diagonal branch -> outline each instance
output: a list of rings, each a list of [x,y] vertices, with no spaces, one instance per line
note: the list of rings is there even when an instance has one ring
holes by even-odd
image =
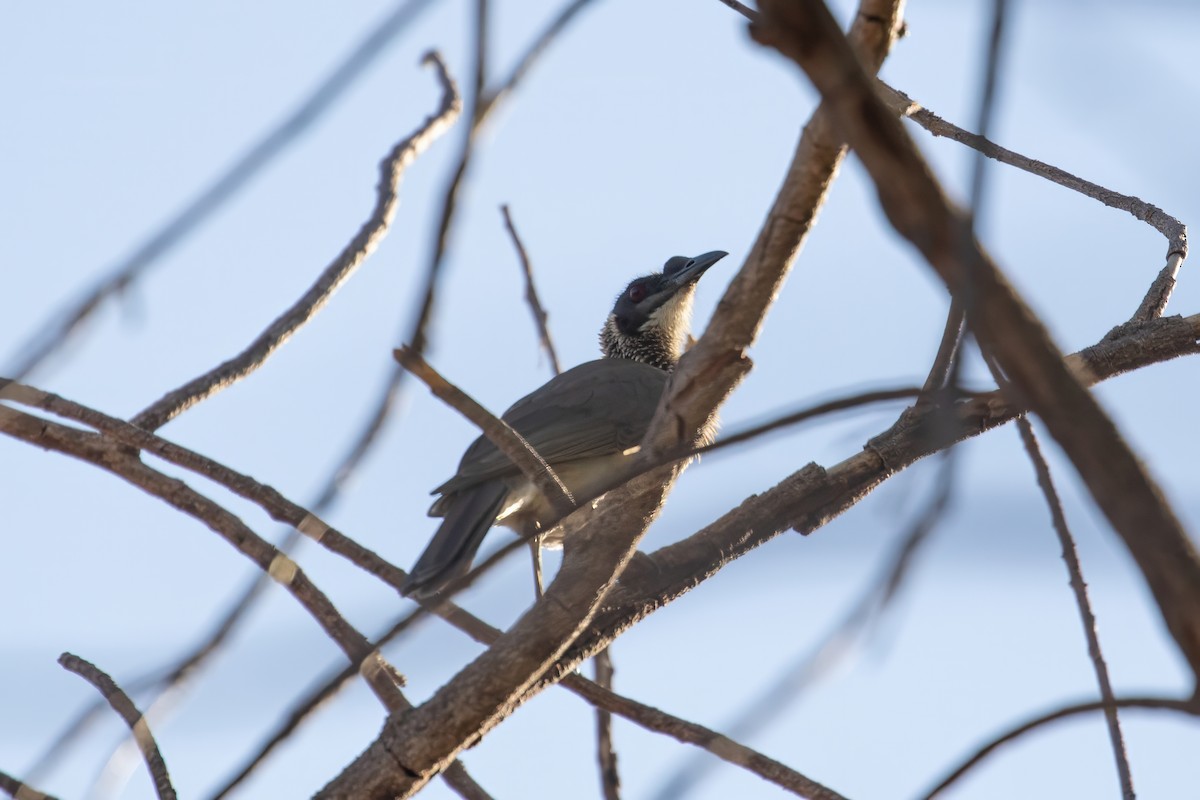
[[[111,677],[91,663],[70,653],[64,653],[57,659],[63,668],[82,677],[94,686],[128,725],[140,750],[152,778],[159,800],[175,800],[177,795],[169,777],[165,763],[145,718],[125,692],[121,690]]]
[[[1071,533],[1047,463],[1042,454],[1029,419],[1022,417],[1017,420],[1018,430],[1035,469],[1037,480],[1050,510],[1054,528],[1059,538],[1063,557],[1068,569],[1071,588],[1075,597],[1102,699],[1106,704],[1104,711],[1121,787],[1123,800],[1134,800],[1135,796],[1129,763],[1114,700],[1114,695],[1106,663],[1101,651],[1096,622],[1083,577],[1074,538]]]
[[[1155,597],[1165,623],[1196,676],[1200,679],[1200,558],[1160,490],[1101,407],[1067,367],[1047,331],[971,235],[968,219],[950,204],[898,119],[880,102],[870,81],[825,5],[818,0],[783,3],[771,0],[763,2],[764,23],[753,27],[754,36],[796,61],[814,82],[875,183],[883,209],[896,229],[919,249],[955,296],[972,287],[965,306],[967,319],[986,354],[993,356],[1011,383],[1017,401],[1039,415],[1073,463],[1096,502],[1129,549]]]
[[[0,431],[39,447],[59,452],[93,464],[135,485],[187,515],[197,519],[223,538],[292,594],[358,668],[383,705],[389,709],[407,707],[407,702],[397,687],[403,680],[361,634],[349,625],[329,600],[294,562],[256,534],[238,517],[181,481],[170,477],[143,464],[132,450],[112,441],[0,405]]]
[[[874,86],[883,102],[895,113],[913,120],[935,136],[946,137],[972,148],[984,155],[1082,194],[1112,208],[1124,211],[1151,226],[1166,238],[1168,246],[1166,263],[1130,320],[1131,325],[1162,316],[1175,285],[1176,276],[1188,252],[1187,228],[1183,223],[1161,209],[1134,196],[1122,194],[1076,176],[1059,168],[999,146],[982,135],[969,132],[945,120],[919,104],[903,93],[877,80]]]
[[[397,144],[381,163],[375,206],[370,216],[353,238],[306,292],[239,354],[170,392],[132,418],[134,425],[150,430],[155,430],[189,408],[238,381],[258,368],[285,342],[327,304],[333,294],[376,249],[389,230],[397,208],[399,184],[406,168],[437,138],[452,125],[461,112],[462,104],[456,87],[439,55],[431,50],[422,61],[434,67],[443,91],[440,107],[409,137]]]
[[[554,375],[560,374],[562,370],[548,327],[548,316],[541,302],[536,289],[531,263],[525,247],[515,228],[508,205],[500,206],[506,229],[510,236],[525,278],[525,296],[539,334],[540,342],[548,357]]]
[[[15,800],[57,800],[54,796],[43,793],[7,773],[0,771],[0,790],[6,792]]]
[[[425,384],[434,395],[475,424],[492,443],[528,478],[560,515],[566,516],[574,507],[575,499],[553,470],[529,443],[505,422],[494,416],[463,391],[445,379],[411,348],[404,346],[394,351],[395,358],[402,366]]]

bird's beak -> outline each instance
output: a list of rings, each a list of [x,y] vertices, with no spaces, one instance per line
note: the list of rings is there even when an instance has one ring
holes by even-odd
[[[705,271],[721,259],[729,254],[724,251],[712,251],[694,257],[688,260],[684,267],[669,278],[672,287],[678,289],[695,282],[703,275]]]

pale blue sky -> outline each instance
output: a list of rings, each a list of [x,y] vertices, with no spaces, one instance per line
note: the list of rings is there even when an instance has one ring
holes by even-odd
[[[750,43],[741,19],[715,0],[596,0],[487,130],[463,203],[433,332],[432,363],[491,408],[499,410],[549,377],[521,299],[520,275],[496,207],[508,202],[532,257],[564,365],[595,357],[597,329],[620,287],[677,253],[729,250],[698,288],[698,328],[750,247],[815,95],[794,66]],[[155,4],[9,4],[0,9],[0,101],[5,106],[0,198],[0,371],[39,323],[156,228],[295,104],[393,6],[387,2]],[[747,742],[856,799],[910,797],[987,735],[1051,703],[1096,694],[1063,565],[1015,431],[1003,429],[962,448],[963,491],[877,644]],[[437,46],[465,84],[467,3],[438,1],[312,130],[122,300],[103,309],[88,334],[32,383],[123,417],[240,349],[299,294],[357,229],[372,202],[377,160],[436,105],[435,80],[416,65],[423,50]],[[19,774],[92,690],[53,662],[69,649],[125,679],[168,660],[206,628],[252,572],[247,562],[207,530],[98,470],[0,438],[5,565],[0,580],[0,769]],[[1200,9],[1190,3],[1015,3],[994,137],[1005,145],[1156,204],[1190,224],[1200,221],[1195,130],[1200,112]],[[824,631],[879,563],[931,487],[932,465],[918,466],[814,537],[781,536],[622,638],[615,647],[618,690],[717,729]],[[263,370],[165,427],[162,434],[253,475],[306,502],[373,402],[421,277],[438,190],[457,151],[457,128],[408,170],[393,232],[359,274]],[[753,352],[756,369],[723,411],[726,429],[811,399],[922,378],[941,330],[943,289],[885,223],[861,169],[851,157]],[[1090,344],[1133,311],[1166,253],[1163,238],[1133,218],[1008,168],[995,168],[982,238],[1068,351]],[[204,797],[287,707],[289,699],[340,655],[292,600],[276,590],[158,736],[182,796]],[[424,515],[430,489],[450,474],[473,430],[423,391],[409,389],[402,411],[329,521],[405,568],[435,527]],[[1185,674],[1124,551],[1050,447],[1080,544],[1115,685],[1124,692],[1182,692]],[[533,701],[464,758],[472,773],[499,797],[595,797],[589,709],[555,689]],[[645,547],[680,538],[811,460],[828,465],[851,455],[895,416],[888,408],[707,460],[686,475]],[[1193,532],[1200,528],[1194,401],[1200,377],[1195,359],[1157,366],[1098,390]],[[908,28],[882,75],[947,119],[972,126],[986,3],[911,0]],[[1032,737],[962,783],[957,798],[1117,796],[1116,777],[1098,716]],[[379,705],[357,686],[268,764],[242,797],[302,796],[315,790],[378,733]],[[1139,796],[1172,799],[1200,785],[1200,726],[1169,717],[1125,715]],[[419,702],[479,651],[460,634],[432,622],[389,654]],[[300,561],[356,626],[374,632],[405,605],[336,558],[306,550]],[[628,798],[651,797],[690,749],[620,722],[616,740]],[[557,3],[496,2],[493,53],[502,74]],[[464,602],[502,626],[529,601],[526,563],[501,568]],[[40,789],[80,798],[118,727],[113,722]],[[970,155],[911,128],[951,191],[963,196]],[[782,796],[732,768],[716,769],[695,798]],[[1188,262],[1168,313],[1200,312],[1200,290]],[[260,513],[198,481],[264,535],[279,535]],[[152,796],[139,767],[123,797]]]

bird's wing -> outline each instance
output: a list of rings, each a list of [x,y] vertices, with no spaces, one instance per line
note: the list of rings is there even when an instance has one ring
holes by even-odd
[[[513,405],[502,417],[550,464],[619,453],[641,442],[656,409],[667,379],[667,373],[654,367],[630,360],[607,358],[582,364],[557,376]],[[466,450],[455,476],[433,491],[437,494],[456,492],[486,480],[519,472],[510,460],[484,437],[480,437]]]

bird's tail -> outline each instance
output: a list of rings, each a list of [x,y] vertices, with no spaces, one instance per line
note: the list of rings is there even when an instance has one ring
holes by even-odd
[[[403,595],[421,599],[428,598],[445,588],[449,583],[467,572],[484,536],[494,523],[509,490],[502,480],[484,482],[461,492],[449,504],[443,522],[413,567],[401,589]]]

